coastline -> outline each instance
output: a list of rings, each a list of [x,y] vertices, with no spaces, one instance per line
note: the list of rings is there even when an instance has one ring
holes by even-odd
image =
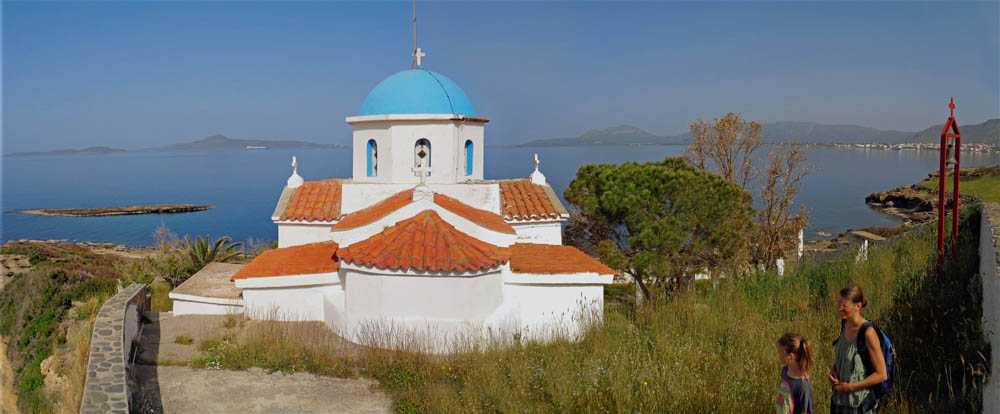
[[[174,214],[203,211],[213,209],[213,205],[170,204],[168,205],[138,206],[104,207],[98,208],[42,209],[31,209],[10,211],[9,213],[48,216],[83,217],[111,216],[124,215],[153,214]]]

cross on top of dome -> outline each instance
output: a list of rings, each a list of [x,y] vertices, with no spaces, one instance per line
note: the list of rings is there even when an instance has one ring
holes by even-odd
[[[422,68],[422,62],[421,58],[427,54],[423,53],[421,48],[417,47],[412,54],[414,57],[415,68]]]

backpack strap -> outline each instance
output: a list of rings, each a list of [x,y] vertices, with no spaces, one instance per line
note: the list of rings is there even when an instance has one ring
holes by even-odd
[[[847,320],[841,320],[841,329],[840,333],[842,337],[843,334],[845,329],[846,321]],[[839,336],[831,343],[835,346],[839,340],[840,336]]]
[[[876,335],[879,331],[877,325],[870,321],[866,321],[860,327],[856,336],[856,341],[857,351],[863,363],[866,377],[875,372],[874,366],[871,360],[866,344],[866,339],[865,334],[868,328],[873,327],[876,329]]]

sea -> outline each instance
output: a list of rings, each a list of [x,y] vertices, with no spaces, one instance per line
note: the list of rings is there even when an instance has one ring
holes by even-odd
[[[0,238],[4,241],[26,239],[108,242],[137,247],[154,244],[153,231],[162,224],[178,235],[230,236],[234,241],[277,239],[277,226],[269,219],[291,169],[291,156],[298,157],[299,173],[307,180],[350,177],[351,171],[351,151],[347,149],[248,150],[162,153],[132,152],[106,155],[17,157],[2,159],[2,214],[0,218]],[[810,213],[806,239],[821,239],[853,228],[899,225],[901,220],[868,207],[863,199],[871,193],[922,180],[939,165],[938,151],[810,147],[805,150],[811,172],[804,180],[797,202]],[[684,145],[659,146],[581,147],[486,147],[485,179],[527,178],[534,168],[533,155],[538,154],[541,170],[560,198],[581,165],[595,163],[647,162],[684,154]],[[19,214],[16,210],[59,208],[102,207],[153,204],[211,204],[215,209],[184,214],[92,217],[59,217]],[[1000,165],[1000,152],[962,154],[962,166]],[[760,154],[775,148],[763,147]]]

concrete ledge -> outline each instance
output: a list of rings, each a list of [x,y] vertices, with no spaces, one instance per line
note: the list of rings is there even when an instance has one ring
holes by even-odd
[[[991,345],[990,360],[991,373],[983,390],[983,412],[989,414],[1000,414],[1000,203],[982,203],[981,212],[980,243],[979,247],[980,259],[979,271],[982,281],[983,293],[983,330],[987,340]]]
[[[82,414],[103,413],[128,414],[129,410],[129,393],[127,382],[133,341],[137,336],[141,324],[140,317],[148,308],[145,284],[133,284],[122,290],[103,305],[94,322],[84,392],[79,412]]]

